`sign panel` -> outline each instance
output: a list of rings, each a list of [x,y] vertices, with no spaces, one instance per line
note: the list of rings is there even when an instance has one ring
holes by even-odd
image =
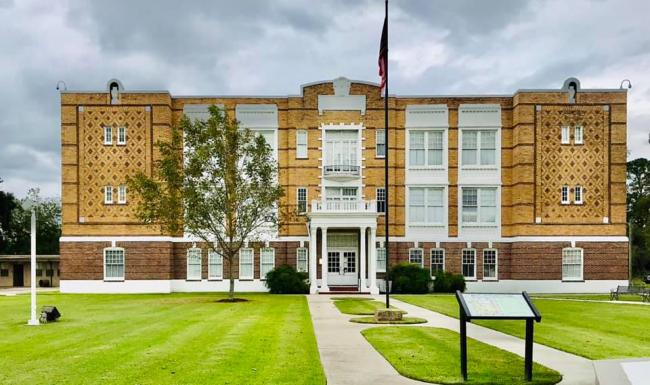
[[[496,294],[468,293],[462,295],[469,312],[468,316],[471,318],[477,317],[532,318],[536,317],[525,298],[522,294]]]

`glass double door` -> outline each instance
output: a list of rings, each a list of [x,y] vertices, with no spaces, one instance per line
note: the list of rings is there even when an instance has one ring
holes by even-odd
[[[358,284],[358,251],[354,248],[337,248],[328,250],[328,258],[327,262],[328,272],[328,285],[351,285],[353,286]]]

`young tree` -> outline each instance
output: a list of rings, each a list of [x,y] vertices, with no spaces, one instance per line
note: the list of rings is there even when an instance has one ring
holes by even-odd
[[[273,156],[272,150],[263,137],[246,128],[240,128],[237,121],[215,106],[211,106],[209,119],[192,121],[185,117],[181,118],[180,129],[173,127],[170,141],[157,143],[162,157],[156,163],[154,179],[140,173],[129,180],[129,186],[141,197],[137,212],[138,217],[146,223],[160,225],[170,233],[177,234],[183,231],[201,240],[222,255],[229,272],[229,299],[233,301],[235,286],[233,267],[238,260],[239,251],[247,240],[258,240],[265,235],[277,231],[279,224],[278,202],[283,195],[283,190],[277,180],[277,163]]]

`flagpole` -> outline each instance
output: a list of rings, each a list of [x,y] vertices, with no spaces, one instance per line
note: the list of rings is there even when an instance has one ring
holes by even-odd
[[[388,112],[388,38],[388,0],[385,0],[385,13],[386,27],[385,31],[386,35],[386,51],[384,67],[385,75],[385,83],[384,112],[385,124],[384,137],[386,151],[385,156],[384,174],[385,180],[385,199],[386,203],[385,218],[385,240],[386,262],[386,277],[385,281],[386,303],[386,309],[390,308],[390,300],[389,273],[390,269],[389,224],[389,170],[389,135]]]

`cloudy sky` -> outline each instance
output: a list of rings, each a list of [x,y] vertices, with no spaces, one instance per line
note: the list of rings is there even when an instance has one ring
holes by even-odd
[[[55,88],[58,80],[64,80],[70,90],[102,90],[109,78],[118,77],[127,89],[168,89],[173,94],[298,94],[300,84],[342,76],[377,82],[377,53],[383,14],[383,0],[352,1],[348,0],[198,1],[129,1],[0,0],[0,177],[5,181],[0,187],[22,197],[30,187],[39,187],[46,196],[60,196],[60,136],[59,95]],[[583,88],[617,88],[623,78],[630,78],[634,87],[629,91],[628,126],[629,158],[650,157],[650,22],[650,1],[523,1],[492,1],[392,0],[390,11],[390,92],[400,94],[509,94],[520,88],[558,88],[569,75],[580,78]]]

